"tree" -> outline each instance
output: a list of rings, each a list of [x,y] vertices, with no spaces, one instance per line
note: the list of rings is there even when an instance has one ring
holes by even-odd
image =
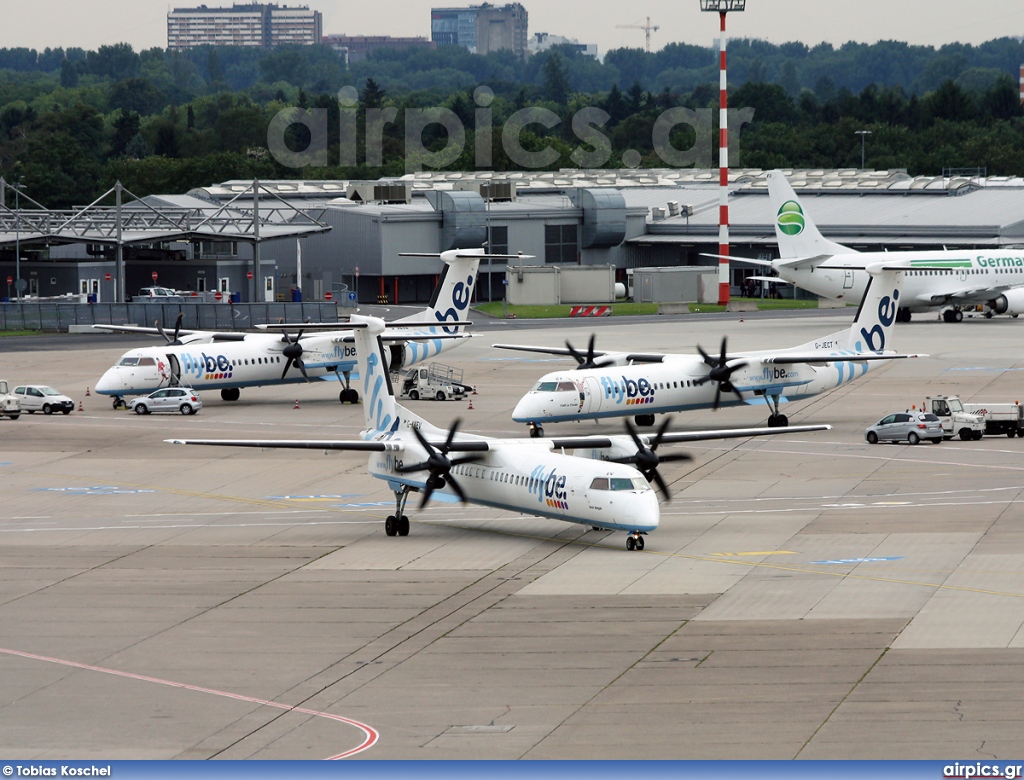
[[[63,59],[60,65],[60,86],[67,88],[75,88],[78,84],[78,70],[75,64],[67,59]]]
[[[379,108],[383,106],[384,97],[386,93],[373,78],[368,78],[364,88],[360,96],[360,101],[363,108]]]
[[[115,157],[124,155],[130,143],[139,133],[141,122],[139,114],[133,111],[122,112],[114,120],[114,133],[111,143],[111,156]]]
[[[546,97],[560,106],[567,104],[571,88],[569,81],[568,73],[561,55],[556,52],[549,55],[543,66],[544,84],[544,92]]]

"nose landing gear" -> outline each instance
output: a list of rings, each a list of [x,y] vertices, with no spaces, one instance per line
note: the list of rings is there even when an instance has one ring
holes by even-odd
[[[627,550],[632,551],[643,551],[645,544],[643,537],[645,534],[640,531],[633,531],[626,539],[625,545]]]

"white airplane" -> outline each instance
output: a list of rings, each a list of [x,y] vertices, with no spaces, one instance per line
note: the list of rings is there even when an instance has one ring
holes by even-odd
[[[780,170],[768,173],[769,190],[781,258],[771,261],[737,258],[732,259],[773,268],[780,277],[753,277],[760,280],[789,282],[821,296],[842,300],[858,300],[867,285],[867,275],[861,268],[879,262],[909,266],[896,322],[910,321],[912,313],[941,310],[945,322],[960,322],[963,318],[962,305],[987,305],[986,317],[1005,313],[1015,317],[1024,311],[1024,250],[954,250],[875,252],[858,252],[823,237]]]
[[[350,320],[363,385],[365,428],[359,440],[166,440],[175,444],[358,451],[369,452],[368,473],[387,482],[396,497],[396,511],[384,521],[387,536],[407,536],[410,526],[404,511],[409,492],[422,492],[421,508],[433,497],[453,501],[458,500],[610,530],[627,531],[626,548],[631,550],[644,548],[643,536],[659,527],[660,507],[648,480],[654,480],[667,496],[668,488],[658,471],[659,462],[689,458],[682,453],[658,454],[660,444],[828,430],[828,424],[778,429],[759,428],[694,432],[667,432],[664,423],[656,436],[639,436],[631,427],[628,435],[563,437],[552,439],[510,439],[458,433],[459,420],[445,432],[397,404],[387,365],[388,354],[382,337],[387,325],[380,319],[355,315]]]
[[[711,356],[698,346],[699,355],[628,352],[595,352],[593,335],[585,356],[568,343],[566,349],[495,344],[496,348],[572,356],[578,363],[576,369],[547,373],[519,402],[513,412],[513,421],[529,424],[531,437],[543,436],[543,423],[634,416],[637,425],[653,426],[655,414],[730,405],[770,403],[774,410],[768,418],[768,427],[786,427],[789,418],[779,412],[779,403],[822,393],[864,376],[874,361],[917,356],[885,351],[890,344],[905,270],[879,264],[869,268],[870,279],[852,327],[787,350],[728,352],[725,337],[718,356]]]
[[[164,336],[166,345],[129,350],[97,381],[96,392],[113,397],[114,409],[124,406],[124,395],[146,394],[166,386],[182,385],[198,390],[219,390],[224,401],[239,400],[240,388],[306,382],[314,379],[345,382],[339,398],[342,403],[357,403],[359,393],[350,386],[351,373],[356,363],[355,349],[342,340],[352,333],[339,324],[315,325],[296,324],[283,326],[283,334],[199,331],[180,329],[180,314],[172,337],[159,325],[151,327],[105,325],[92,326],[101,330],[141,333]],[[461,322],[472,298],[479,261],[487,256],[482,248],[416,256],[440,257],[445,264],[430,306],[424,310],[395,322],[419,325],[389,333],[392,370],[418,364],[459,344],[467,336]],[[427,341],[407,340],[411,337],[433,336]],[[490,255],[490,257],[517,258],[521,255]],[[328,332],[306,333],[326,328]],[[424,320],[438,325],[423,325]]]

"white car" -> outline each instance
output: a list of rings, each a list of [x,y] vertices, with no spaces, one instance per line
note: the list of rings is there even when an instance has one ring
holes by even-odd
[[[129,409],[140,415],[156,412],[179,412],[184,415],[194,414],[202,408],[202,402],[198,393],[190,388],[171,387],[158,390],[148,395],[133,399],[128,405]]]
[[[13,392],[19,399],[22,411],[30,414],[39,411],[47,415],[58,412],[68,415],[74,408],[74,402],[70,398],[47,386],[41,385],[27,385],[16,387]]]

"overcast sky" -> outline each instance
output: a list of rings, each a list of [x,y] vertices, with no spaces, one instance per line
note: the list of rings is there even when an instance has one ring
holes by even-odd
[[[749,0],[746,12],[730,14],[728,34],[733,37],[759,37],[773,42],[800,41],[811,45],[824,41],[840,44],[850,40],[869,43],[886,39],[933,45],[953,42],[978,43],[998,37],[1024,35],[1024,2],[1020,0],[986,0],[972,3],[961,0]],[[233,0],[203,0],[168,3],[151,0],[0,0],[0,48],[95,47],[126,41],[138,49],[166,46],[166,13],[170,7],[229,6]],[[651,36],[653,49],[673,41],[710,46],[718,30],[717,15],[701,13],[698,0],[644,0],[626,3],[621,0],[523,0],[529,14],[529,31],[558,34],[597,44],[602,54],[610,48],[644,45],[644,32],[636,29],[617,29],[617,25],[643,24],[646,17],[661,28]],[[377,0],[368,3],[351,0],[289,0],[288,5],[307,5],[324,13],[324,33],[430,37],[429,10],[432,5],[468,6],[481,0]]]

